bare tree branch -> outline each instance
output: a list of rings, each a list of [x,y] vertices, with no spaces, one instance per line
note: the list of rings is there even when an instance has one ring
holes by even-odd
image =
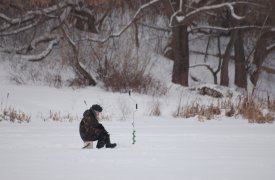
[[[17,18],[13,18],[9,17],[2,13],[0,13],[0,19],[1,19],[12,25],[19,24],[21,24],[27,21],[33,20],[37,15],[46,15],[51,17],[55,17],[50,15],[50,13],[52,13],[58,10],[58,7],[63,8],[70,5],[70,4],[71,3],[62,1],[58,5],[54,5],[50,7],[44,9],[28,11],[26,14],[21,17]]]
[[[246,25],[242,26],[237,26],[225,28],[224,27],[212,26],[203,26],[195,27],[190,29],[189,32],[195,32],[199,30],[205,29],[214,30],[228,32],[233,30],[242,29],[257,29],[261,30],[262,29],[269,29],[273,27],[269,26],[263,26],[249,25]]]
[[[57,36],[55,35],[46,33],[45,35],[44,33],[44,35],[37,38],[32,41],[31,44],[32,49],[36,49],[37,44],[39,44],[39,43],[52,40],[57,39]]]
[[[16,55],[19,57],[25,60],[31,61],[34,62],[43,60],[43,59],[49,55],[52,50],[54,45],[58,44],[58,40],[56,39],[55,39],[51,41],[48,45],[46,49],[42,52],[38,54],[34,55]]]
[[[194,64],[196,65],[189,66],[189,68],[200,67],[202,66],[205,67],[213,73],[214,71],[212,67],[208,64]]]
[[[171,29],[160,27],[158,27],[156,26],[143,23],[136,23],[138,24],[148,28],[158,30],[156,31],[170,32],[171,30]]]
[[[274,43],[270,45],[266,48],[266,55],[270,54],[271,52],[275,51],[275,43]]]
[[[12,54],[12,53],[19,54],[24,50],[28,48],[29,46],[30,45],[25,45],[17,48],[7,47],[2,47],[0,48],[0,52]]]
[[[262,66],[261,69],[262,70],[270,74],[271,74],[275,75],[275,69],[270,67],[264,66]]]
[[[39,22],[40,21],[39,19],[37,20],[33,23],[28,25],[21,28],[19,28],[13,31],[11,31],[0,33],[0,37],[3,36],[9,36],[17,34],[30,29],[35,27]]]
[[[219,9],[225,7],[226,7],[230,10],[231,14],[232,17],[239,20],[245,18],[240,16],[239,16],[235,13],[234,9],[234,5],[238,4],[236,3],[238,2],[232,2],[230,3],[223,3],[215,5],[205,6],[201,7],[197,9],[193,10],[185,15],[181,15],[183,14],[181,10],[182,9],[180,9],[173,14],[170,18],[170,21],[169,26],[172,27],[173,27],[173,20],[176,19],[178,23],[183,23],[187,21],[187,19],[192,19],[192,17],[193,17],[199,13],[200,13],[211,10]]]
[[[88,40],[91,41],[103,43],[107,42],[109,39],[113,38],[120,37],[122,33],[124,33],[136,20],[139,16],[143,10],[155,4],[160,2],[162,0],[153,0],[149,2],[145,4],[144,4],[138,9],[133,17],[119,32],[115,33],[114,33],[103,39],[97,38],[88,37]]]

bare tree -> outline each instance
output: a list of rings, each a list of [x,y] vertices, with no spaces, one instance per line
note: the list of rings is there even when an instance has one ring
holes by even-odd
[[[197,8],[189,13],[190,17],[183,18],[194,22],[192,25],[196,24],[196,19],[192,20],[192,16],[194,17],[196,13],[199,14],[204,14],[206,18],[203,19],[203,24],[208,20],[208,26],[204,26],[198,25],[192,28],[192,33],[201,33],[205,34],[210,37],[211,34],[221,36],[225,36],[229,38],[229,42],[222,57],[222,62],[220,84],[225,86],[229,86],[229,78],[228,69],[229,61],[235,59],[235,83],[238,87],[247,88],[247,76],[246,59],[250,58],[245,56],[244,43],[243,39],[246,32],[253,31],[261,31],[262,33],[273,27],[269,24],[256,23],[254,17],[258,14],[260,14],[264,7],[258,3],[260,2],[253,1],[249,1],[245,2],[241,1],[224,2],[220,1],[199,1],[200,7]],[[255,52],[261,52],[264,54],[268,54],[261,49],[263,44],[254,49],[256,49],[254,54],[258,56],[257,59],[258,64],[254,66],[260,66],[259,54]],[[206,64],[199,64],[199,65],[207,67],[213,75],[213,68]],[[265,40],[259,42],[263,43],[267,43],[269,41]],[[231,56],[234,49],[234,57]],[[254,75],[257,75],[257,71],[254,71]],[[256,56],[254,56],[254,62],[256,62],[255,59]],[[190,67],[196,67],[197,65],[194,65]],[[269,38],[273,36],[267,35]],[[267,44],[271,47],[270,43]],[[207,55],[205,53],[205,58]],[[219,55],[217,57],[221,58]],[[260,20],[263,22],[263,19]],[[271,50],[272,48],[268,48]]]
[[[52,52],[53,48],[65,40],[72,49],[72,53],[71,63],[79,75],[85,80],[87,85],[97,85],[94,79],[79,62],[79,52],[78,45],[80,41],[74,34],[74,31],[93,33],[97,33],[97,30],[100,24],[106,15],[104,12],[102,16],[97,14],[97,6],[102,11],[110,9],[105,4],[110,4],[112,0],[99,1],[97,0],[64,0],[60,1],[54,0],[39,0],[26,3],[18,0],[19,4],[13,4],[13,1],[8,1],[0,2],[0,8],[3,8],[0,12],[0,38],[2,38],[0,45],[0,51],[3,52],[13,54],[17,57],[30,61],[40,61],[44,59]],[[24,37],[22,41],[18,37]]]
[[[104,43],[111,39],[120,37],[130,26],[134,25],[137,27],[138,22],[144,14],[146,9],[159,7],[164,9],[169,22],[167,29],[171,32],[172,41],[171,46],[174,63],[172,77],[172,82],[188,87],[189,65],[189,35],[190,29],[201,29],[211,30],[211,32],[231,32],[230,40],[222,59],[221,85],[228,85],[229,80],[228,73],[228,66],[231,52],[235,47],[236,71],[236,75],[235,83],[245,87],[245,82],[240,82],[239,79],[243,74],[238,74],[239,70],[243,71],[244,67],[243,62],[243,47],[241,39],[237,38],[242,32],[243,29],[250,29],[252,28],[260,30],[259,40],[255,49],[253,65],[254,63],[256,68],[251,77],[252,81],[256,82],[264,57],[275,48],[270,41],[266,42],[266,37],[273,37],[273,31],[271,26],[268,31],[266,26],[270,24],[266,23],[263,28],[260,29],[258,24],[238,24],[238,21],[243,20],[247,14],[236,13],[236,7],[240,4],[250,5],[254,1],[222,1],[212,0],[208,1],[202,0],[194,2],[190,0],[154,0],[128,1],[127,3],[133,6],[139,6],[130,21],[123,27],[116,32],[111,32],[106,36],[94,35],[100,30],[101,24],[111,8],[111,4],[114,0],[64,0],[60,1],[54,0],[44,0],[45,4],[36,5],[35,8],[31,5],[22,11],[18,6],[12,8],[12,11],[1,11],[0,16],[0,38],[4,39],[0,43],[0,51],[7,53],[13,54],[29,61],[38,61],[42,60],[50,54],[54,46],[60,45],[60,42],[66,41],[71,50],[72,54],[71,63],[78,73],[86,80],[88,85],[96,85],[94,78],[84,69],[79,60],[79,43],[83,41],[90,41],[94,43]],[[225,10],[230,18],[237,22],[230,26],[226,26],[218,24],[218,26],[200,22],[202,15],[206,21],[209,17],[220,17],[220,12]],[[11,6],[4,3],[0,1],[0,8],[4,9]],[[80,32],[86,32],[85,36],[75,36],[75,31]],[[11,42],[19,37],[24,37],[11,46]],[[136,28],[136,39],[137,47],[139,44],[137,33],[138,28]],[[96,13],[99,6],[101,13]],[[213,71],[216,77],[218,71]],[[5,46],[8,41],[9,47]],[[261,50],[262,46],[266,49]]]
[[[171,43],[172,47],[172,51],[174,63],[172,75],[172,82],[185,86],[188,86],[189,68],[189,51],[188,32],[188,24],[181,23],[177,21],[178,20],[172,18],[175,12],[180,12],[186,14],[186,9],[187,8],[183,7],[183,3],[186,4],[186,1],[180,1],[178,0],[173,3],[169,0],[165,0],[164,3],[166,9],[166,13],[169,19],[170,19],[170,23],[172,31],[172,41]]]
[[[244,39],[245,31],[241,29],[237,29],[235,33],[236,33],[236,37],[234,45],[234,50],[235,68],[235,78],[234,82],[236,86],[242,88],[247,89],[247,78],[246,61],[244,45]],[[237,7],[238,13],[242,15],[244,15],[245,9],[245,7]],[[234,21],[232,22],[236,25],[234,26],[242,26],[244,22],[240,21]]]
[[[174,64],[172,78],[172,82],[187,86],[188,86],[189,51],[188,40],[188,33],[187,28],[195,25],[195,29],[207,29],[213,32],[225,32],[230,33],[229,42],[222,57],[221,76],[221,85],[229,86],[229,80],[228,67],[230,59],[232,59],[231,53],[234,49],[235,69],[235,84],[240,87],[246,88],[247,84],[247,76],[243,38],[244,33],[248,31],[259,31],[259,37],[255,49],[253,61],[254,67],[251,77],[252,82],[256,84],[260,72],[265,58],[269,54],[275,49],[274,40],[275,38],[273,24],[274,19],[273,10],[274,4],[272,0],[267,1],[263,4],[259,1],[254,0],[246,1],[233,0],[229,2],[227,1],[215,1],[217,0],[207,1],[201,0],[194,4],[187,0],[163,0],[165,11],[169,19],[172,36],[171,46],[172,52],[171,56],[174,60]],[[226,12],[227,19],[217,26],[210,25],[202,27],[198,20],[200,16],[208,17],[215,17],[220,18],[222,12]],[[255,21],[255,16],[260,22]],[[266,19],[261,18],[266,16]]]
[[[235,41],[234,48],[235,67],[235,85],[241,88],[247,89],[247,75],[246,66],[244,49],[244,45],[243,38],[244,34],[242,30],[237,30],[236,34],[237,37]]]
[[[223,58],[221,70],[220,84],[224,86],[228,86],[229,84],[229,79],[228,68],[231,52],[234,46],[234,44],[237,38],[237,30],[233,30],[231,33],[229,42],[226,48]]]
[[[172,35],[173,39],[171,45],[172,43],[172,56],[174,61],[174,65],[172,77],[172,82],[180,84],[184,86],[188,86],[189,64],[189,52],[188,27],[193,26],[197,23],[200,16],[213,16],[213,14],[218,17],[219,15],[217,10],[223,9],[227,9],[229,16],[233,18],[239,20],[244,18],[239,16],[235,13],[235,6],[238,4],[235,2],[220,2],[220,0],[218,4],[216,0],[210,1],[200,1],[192,7],[190,7],[191,2],[186,0],[182,0],[172,1],[168,0],[164,1],[168,16],[170,19],[170,26],[172,30]],[[231,51],[234,44],[236,35],[234,35],[228,46],[223,59],[222,68],[221,84],[228,85],[228,63],[230,56]],[[218,30],[224,27],[213,27],[209,26],[206,28]],[[195,27],[199,29],[201,27]]]
[[[254,86],[256,86],[260,75],[262,71],[262,70],[266,69],[263,66],[266,59],[268,55],[275,51],[275,33],[274,29],[275,25],[274,10],[275,8],[274,1],[270,0],[266,0],[268,1],[261,2],[262,6],[254,9],[255,15],[250,20],[262,26],[262,28],[261,29],[257,31],[257,39],[253,56],[253,61],[250,70],[251,70],[251,74],[250,79]]]

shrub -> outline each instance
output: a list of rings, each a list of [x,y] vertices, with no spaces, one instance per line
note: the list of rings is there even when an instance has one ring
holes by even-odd
[[[121,59],[117,62],[112,61],[105,58],[104,63],[99,66],[97,70],[98,79],[102,80],[106,89],[116,92],[124,92],[131,89],[134,92],[145,94],[156,95],[156,96],[165,95],[168,90],[166,86],[160,81],[154,78],[149,74],[147,69],[149,65],[149,60],[140,60],[136,58],[131,55],[130,51],[129,51],[122,55]]]
[[[149,114],[151,116],[160,116],[161,114],[160,105],[161,105],[159,101],[157,100],[158,101],[154,101],[151,107],[151,110]]]
[[[261,107],[266,103],[262,102],[257,102],[255,98],[252,96],[248,96],[247,94],[247,96],[243,98],[237,106],[237,115],[241,115],[245,118],[251,123],[272,123],[274,120],[274,116],[272,112],[264,113],[263,114],[263,109],[265,108]]]
[[[205,119],[209,120],[214,118],[217,115],[221,114],[221,111],[219,107],[214,105],[215,104],[210,104],[209,106],[203,105],[201,105],[194,101],[194,102],[189,105],[183,106],[179,106],[177,110],[174,114],[174,117],[179,117],[188,118],[198,116],[199,119],[201,120]]]
[[[1,107],[0,116],[0,121],[4,120],[14,122],[18,122],[20,123],[25,122],[29,123],[31,119],[31,116],[19,110],[16,110],[13,108],[12,107],[4,108]]]
[[[3,102],[1,102],[0,113],[0,121],[7,120],[5,121],[17,122],[22,123],[20,122],[25,122],[29,123],[31,119],[31,116],[19,110],[16,110],[10,106],[8,108],[7,104],[9,97],[9,93],[7,93],[5,106]]]
[[[44,121],[48,121],[63,122],[71,122],[75,120],[78,120],[78,118],[76,115],[75,117],[68,113],[67,115],[61,115],[61,113],[60,112],[56,112],[50,111],[50,112],[49,116],[45,118],[41,117]]]
[[[270,100],[269,95],[268,97],[268,107],[269,111],[274,112],[275,112],[275,100]]]
[[[236,111],[233,105],[231,105],[229,109],[228,107],[225,111],[225,116],[229,117],[233,117],[235,115]]]
[[[275,102],[273,101],[259,100],[253,96],[248,96],[240,97],[239,102],[236,104],[233,103],[231,98],[221,99],[223,100],[218,100],[217,105],[212,104],[208,105],[201,105],[195,101],[190,104],[183,106],[179,105],[176,112],[174,113],[174,117],[179,117],[188,118],[197,116],[199,120],[208,119],[206,120],[214,119],[216,115],[220,115],[223,109],[226,117],[230,117],[237,116],[241,116],[246,119],[248,119],[248,123],[271,123],[275,120],[274,116]]]

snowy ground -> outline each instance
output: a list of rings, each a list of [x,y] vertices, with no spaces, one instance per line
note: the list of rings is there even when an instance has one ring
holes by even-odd
[[[273,180],[275,176],[275,129],[274,125],[261,125],[249,124],[240,120],[228,120],[214,121],[202,123],[194,120],[155,118],[149,118],[145,120],[138,119],[136,124],[137,136],[137,143],[132,146],[131,131],[131,124],[127,122],[104,122],[105,127],[111,132],[113,141],[118,142],[118,149],[101,149],[81,150],[82,145],[78,133],[78,123],[56,123],[50,122],[42,123],[16,124],[1,122],[0,127],[0,152],[1,168],[0,179],[10,180],[25,179],[31,180],[40,179],[64,180],[87,179],[130,179],[134,180],[147,179],[178,179],[219,180],[223,179],[242,180],[246,179],[253,180],[263,179],[268,180]]]
[[[188,91],[182,87],[172,86],[166,96],[160,98],[134,94],[132,95],[140,107],[135,113],[136,137],[136,144],[132,146],[132,123],[135,104],[129,97],[127,93],[108,93],[97,87],[72,90],[68,88],[57,89],[39,86],[17,86],[8,82],[4,71],[4,66],[0,66],[0,98],[1,108],[11,107],[31,115],[31,123],[13,123],[6,121],[0,121],[0,180],[76,180],[87,179],[105,180],[109,179],[122,180],[169,180],[260,180],[275,180],[275,124],[249,124],[245,119],[219,117],[215,120],[200,122],[195,118],[186,119],[175,118],[171,115],[177,108],[179,103],[186,104],[195,101],[201,103],[214,103],[213,99],[199,95],[195,92]],[[79,122],[85,109],[95,103],[102,105],[104,109],[104,125],[111,134],[111,141],[118,143],[117,149],[92,149],[86,150],[80,149],[83,145],[78,132]],[[73,117],[73,122],[54,122],[49,119],[51,112]],[[152,107],[156,102],[160,102],[161,117],[148,116]]]
[[[139,105],[139,110],[135,113],[136,135],[136,144],[132,146],[132,114],[125,111],[125,119],[121,121],[123,114],[119,109],[129,107],[134,105],[126,94],[104,92],[98,88],[89,88],[78,90],[28,86],[16,86],[5,83],[0,85],[1,99],[2,106],[10,106],[32,115],[31,123],[13,123],[5,121],[0,122],[0,180],[16,180],[20,179],[37,180],[61,180],[94,179],[100,180],[111,179],[130,180],[152,179],[165,180],[170,179],[177,180],[257,180],[261,179],[270,180],[275,179],[275,124],[248,124],[247,120],[221,117],[215,120],[200,122],[195,118],[187,119],[173,118],[171,114],[175,109],[179,98],[169,94],[161,99],[162,116],[158,117],[148,116],[148,107],[152,101],[148,96],[134,95]],[[102,122],[111,134],[111,140],[118,143],[118,149],[95,149],[85,150],[81,149],[82,143],[78,133],[79,121],[86,106],[83,102],[85,99],[90,106],[93,102],[102,104],[108,120]],[[43,117],[47,116],[50,110],[64,114],[69,112],[79,118],[71,122],[61,122],[43,121]],[[185,99],[193,99],[188,95],[184,94]]]

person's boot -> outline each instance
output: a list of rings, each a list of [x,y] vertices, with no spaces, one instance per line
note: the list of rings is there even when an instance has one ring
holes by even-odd
[[[111,144],[106,144],[106,146],[104,147],[109,148],[114,148],[118,145],[115,143],[109,143]]]
[[[106,142],[105,144],[106,140],[106,136],[105,135],[101,135],[99,139],[98,138],[97,146],[95,146],[99,149],[105,146]]]
[[[105,146],[105,142],[101,140],[98,140],[96,148],[97,147],[99,149]]]
[[[106,141],[105,140],[106,146],[104,147],[109,148],[114,148],[118,145],[116,143],[112,143],[110,142],[110,138],[109,134],[107,134]]]

